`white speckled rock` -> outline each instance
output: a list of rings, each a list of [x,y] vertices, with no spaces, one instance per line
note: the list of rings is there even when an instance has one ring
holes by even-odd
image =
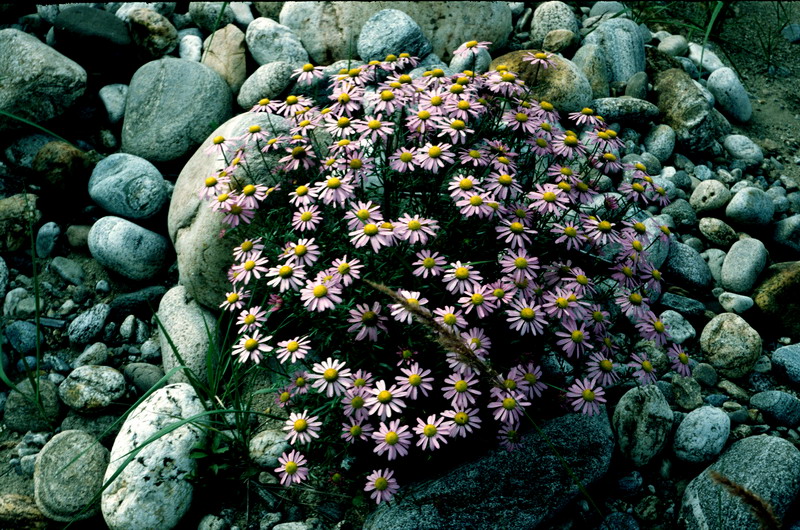
[[[713,51],[706,49],[704,50],[702,46],[693,42],[689,42],[689,58],[696,67],[700,68],[702,54],[702,67],[705,72],[713,72],[718,69],[726,66]]]
[[[541,3],[534,12],[531,24],[531,39],[534,48],[540,48],[547,34],[551,31],[561,29],[565,29],[571,31],[575,34],[579,34],[579,27],[578,22],[571,8],[566,4],[557,0]]]
[[[677,344],[682,344],[688,340],[695,338],[697,332],[692,325],[678,312],[671,310],[667,310],[661,313],[660,318],[667,327],[671,340]]]
[[[249,51],[255,60],[261,65],[278,61],[286,62],[294,68],[298,68],[309,61],[308,54],[296,34],[288,27],[268,18],[260,17],[248,25],[245,37]]]
[[[724,447],[730,432],[730,419],[724,411],[715,407],[704,406],[690,412],[683,420],[676,431],[673,448],[677,457],[684,461],[696,463],[706,462],[716,457]]]
[[[757,188],[751,187],[747,187],[738,191],[733,197],[728,204],[725,211],[727,217],[731,222],[750,225],[764,225],[770,222],[774,214],[774,205],[770,197],[763,191]]]
[[[763,152],[759,146],[746,136],[742,135],[733,134],[725,137],[723,145],[730,155],[735,158],[743,161],[749,166],[754,166],[760,164],[764,158]]]
[[[662,40],[658,46],[658,50],[671,56],[682,56],[686,54],[688,50],[688,43],[685,37],[681,35],[670,35]]]
[[[291,82],[292,66],[285,62],[279,61],[262,65],[249,77],[245,81],[242,85],[237,98],[237,103],[243,110],[250,110],[257,102],[263,98],[273,99],[282,93]]]
[[[171,529],[175,527],[190,507],[193,493],[193,484],[187,479],[195,474],[197,460],[190,458],[191,449],[205,439],[206,431],[194,425],[187,424],[159,438],[140,450],[102,494],[101,505],[104,520],[112,530],[139,530],[145,528]],[[104,479],[109,480],[120,467],[130,452],[140,448],[145,440],[164,428],[201,413],[205,410],[195,391],[189,384],[180,383],[157,390],[137,407],[127,418],[115,440],[111,452],[110,463]]]
[[[115,216],[107,216],[96,221],[89,232],[88,243],[90,252],[98,263],[130,279],[137,280],[151,279],[163,269],[171,252],[169,242],[166,238],[129,221]]]
[[[202,39],[195,35],[188,34],[182,36],[179,42],[179,57],[182,59],[189,60],[195,62],[200,62],[202,57]]]
[[[724,313],[714,317],[705,327],[701,333],[700,342],[701,347],[706,356],[706,361],[725,377],[732,378],[737,378],[745,376],[755,364],[762,352],[762,341],[760,335],[741,317],[732,313]]]
[[[719,294],[718,301],[726,311],[738,314],[740,314],[751,308],[754,304],[753,299],[747,296],[727,292]]]
[[[747,92],[736,74],[731,68],[725,67],[717,69],[709,75],[708,79],[707,88],[714,96],[718,105],[726,116],[743,123],[749,121],[752,116],[752,106]]]
[[[97,412],[120,400],[126,392],[126,384],[123,374],[114,368],[107,366],[86,365],[74,369],[59,386],[59,396],[64,403],[74,410],[83,413],[92,413]]]
[[[290,450],[290,446],[286,440],[285,432],[276,430],[265,430],[255,435],[251,440],[249,446],[249,456],[254,462],[262,467],[271,471],[279,466],[278,459],[284,451]]]
[[[725,206],[731,198],[731,193],[727,186],[723,183],[717,180],[710,179],[701,182],[695,189],[690,198],[690,204],[697,213],[716,210]]]

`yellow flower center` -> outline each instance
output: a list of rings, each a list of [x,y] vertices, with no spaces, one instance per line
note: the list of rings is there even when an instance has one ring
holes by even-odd
[[[393,431],[389,431],[385,436],[385,442],[389,445],[394,445],[398,443],[399,439],[399,437],[397,433]],[[381,480],[382,479],[378,479],[379,480],[375,482],[377,486],[377,482]]]
[[[377,315],[375,312],[371,311],[367,311],[362,314],[362,319],[361,317],[362,322],[366,324],[370,324],[374,323],[377,319]]]
[[[286,348],[288,352],[293,353],[297,351],[300,347],[300,346],[299,342],[293,340],[288,342]]]
[[[293,105],[298,103],[298,97],[293,95],[291,95],[286,98],[286,103],[290,105]]]
[[[464,89],[465,90],[463,85],[457,83],[452,85],[448,89],[450,93],[454,94],[458,94],[463,93]]]
[[[549,191],[544,193],[543,192],[542,199],[545,201],[550,203],[555,202],[557,197],[555,193],[551,191]]]
[[[269,105],[271,101],[267,98],[262,98],[264,99],[259,100],[258,105],[263,106]]]
[[[372,223],[367,223],[363,228],[363,233],[368,236],[373,236],[377,234],[378,234],[379,230],[378,226]]]
[[[463,412],[458,412],[460,413],[455,414],[453,418],[455,423],[458,425],[464,425],[468,423],[469,418],[467,414]]]
[[[584,389],[581,394],[581,397],[586,401],[591,402],[595,400],[595,394],[592,390],[588,389]]]
[[[212,141],[216,145],[218,145],[224,142],[225,140],[226,139],[222,136],[215,136]]]
[[[336,189],[340,187],[341,185],[341,180],[336,177],[332,177],[328,179],[327,178],[326,185],[329,189]]]
[[[523,123],[528,121],[529,118],[527,114],[523,113],[516,113],[515,117],[516,121]]]
[[[504,82],[513,82],[516,80],[516,76],[510,72],[506,72],[501,75],[501,80]]]
[[[328,382],[332,382],[338,379],[338,371],[332,368],[329,368],[324,371],[323,375],[323,379]]]
[[[432,158],[436,158],[440,156],[442,152],[441,148],[437,146],[431,146],[428,150],[428,156]]]
[[[607,232],[611,231],[612,227],[611,223],[607,221],[602,221],[597,224],[597,229],[602,232]]]
[[[531,308],[523,308],[519,313],[521,319],[528,321],[532,320],[535,316],[535,311]]]
[[[305,431],[308,427],[308,422],[304,419],[299,419],[294,422],[293,428],[294,427],[295,432],[301,432]]]
[[[688,355],[682,352],[683,353],[678,354],[678,359],[681,363],[685,365],[689,363],[689,359]]]
[[[310,221],[313,217],[313,213],[309,211],[306,211],[302,213],[300,217],[301,221],[306,222]]]
[[[349,103],[351,99],[348,93],[343,93],[339,95],[337,99],[339,103],[343,103],[345,104]]]
[[[375,119],[371,120],[367,123],[368,128],[372,130],[376,130],[380,128],[382,124],[379,120]]]
[[[375,480],[374,485],[375,489],[379,491],[383,491],[387,489],[389,485],[389,483],[387,479],[383,477],[379,477],[379,478]],[[389,443],[388,439],[388,434],[386,442],[392,445],[397,441]]]
[[[244,342],[244,348],[248,351],[252,351],[258,347],[259,343],[256,339],[251,338]]]
[[[439,106],[443,103],[443,99],[442,97],[437,95],[438,96],[433,96],[430,100],[430,104],[434,106]]]
[[[466,126],[465,122],[461,120],[457,119],[451,122],[451,128],[455,130],[463,130]]]
[[[418,112],[417,117],[423,120],[427,120],[431,115],[429,111],[425,110],[422,110]]]
[[[462,393],[468,390],[468,383],[464,380],[459,380],[454,384],[454,388],[457,392]]]
[[[548,146],[548,145],[547,141],[543,138],[537,138],[536,141],[537,146],[544,148]]]
[[[462,266],[457,268],[454,273],[455,278],[459,279],[460,280],[464,280],[468,278],[470,273],[468,268]]]
[[[423,434],[427,437],[429,438],[435,436],[437,433],[437,429],[435,425],[431,424],[427,424],[423,429]]]
[[[435,264],[435,259],[430,257],[427,257],[423,259],[422,264],[424,268],[430,269],[434,267],[436,263]]]
[[[472,206],[479,206],[483,204],[483,198],[479,195],[473,195],[469,200],[469,204]]]
[[[524,269],[527,268],[528,264],[528,260],[523,257],[519,257],[514,260],[514,264],[516,268],[520,269]]]
[[[455,314],[451,313],[446,313],[443,317],[443,321],[446,325],[453,326],[457,321],[457,317]]]
[[[313,294],[316,298],[320,298],[326,296],[328,293],[328,288],[323,285],[319,285],[313,288]]]
[[[359,158],[353,158],[349,163],[349,167],[352,169],[357,170],[362,168],[363,166],[363,161]]]
[[[296,159],[302,158],[306,156],[306,152],[305,148],[301,146],[296,146],[298,147],[293,148],[291,154],[292,157]]]
[[[249,271],[253,270],[254,269],[256,265],[255,261],[251,260],[247,260],[243,265],[244,270]]]
[[[645,372],[650,373],[652,372],[654,368],[653,369],[652,363],[648,360],[646,360],[642,362],[641,367]]]
[[[508,186],[512,184],[513,182],[513,177],[510,176],[512,175],[505,174],[501,174],[498,178],[498,183],[499,183],[504,186]]]
[[[577,232],[578,233],[576,228],[572,226],[566,226],[564,230],[564,234],[570,237],[573,237],[577,236]]]
[[[402,162],[407,163],[412,161],[413,159],[413,154],[409,152],[402,152],[399,158]]]
[[[631,293],[628,298],[631,303],[635,305],[640,305],[643,301],[643,299],[641,295],[637,293]]]
[[[516,400],[514,398],[508,397],[502,400],[502,407],[506,410],[513,410],[516,408],[517,404]]]
[[[465,100],[460,100],[456,105],[459,110],[467,110],[471,108],[471,105],[469,101]]]
[[[361,436],[360,435],[362,434],[362,430],[361,426],[357,425],[353,425],[350,429],[349,433],[355,437]]]
[[[556,306],[561,309],[566,309],[569,305],[569,300],[566,298],[562,297],[558,297],[555,301]]]
[[[251,325],[255,323],[256,319],[255,315],[251,314],[247,314],[244,319],[244,323],[247,325]]]
[[[602,371],[607,372],[611,372],[613,369],[613,364],[611,360],[607,359],[603,359],[599,364],[599,367]]]
[[[205,186],[208,187],[212,187],[216,185],[218,181],[215,177],[211,176],[205,179]]]
[[[584,333],[579,330],[573,330],[571,334],[571,340],[576,343],[582,343],[584,339]]]
[[[284,468],[287,475],[292,475],[296,473],[298,469],[298,465],[293,461],[289,461],[285,464]]]
[[[483,295],[479,293],[476,293],[471,296],[471,302],[475,305],[480,305],[485,302],[483,301],[485,300]]]
[[[412,374],[408,379],[409,385],[412,386],[416,387],[420,385],[422,383],[422,379],[420,375],[416,374]]]
[[[505,292],[506,291],[501,288],[495,288],[492,293],[496,298],[500,299],[504,297],[505,296]]]
[[[308,250],[308,248],[304,245],[296,245],[294,249],[294,254],[297,256],[302,256],[306,254]]]
[[[522,223],[518,222],[513,222],[511,223],[510,223],[509,227],[512,233],[518,234],[524,232],[524,226]]]
[[[542,109],[548,112],[552,111],[555,107],[550,103],[546,101],[541,101],[539,104]]]
[[[394,99],[395,97],[394,93],[388,90],[385,90],[380,93],[380,97],[382,101],[390,101]]]
[[[654,328],[657,333],[664,333],[665,331],[665,326],[663,322],[659,320],[657,320],[653,325]]]
[[[578,138],[576,136],[568,135],[566,135],[563,141],[564,145],[571,147],[577,146],[579,142]]]
[[[229,197],[229,194],[225,193],[223,193],[217,197],[218,202],[222,203],[223,202],[227,201]]]
[[[226,298],[227,302],[230,303],[234,303],[239,300],[239,295],[236,293],[230,293]]]
[[[377,399],[380,403],[384,404],[390,402],[392,398],[392,394],[387,390],[383,390],[377,395]]]

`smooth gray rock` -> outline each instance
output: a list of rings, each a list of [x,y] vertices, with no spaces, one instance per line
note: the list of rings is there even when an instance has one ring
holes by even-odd
[[[368,530],[392,528],[491,528],[509,521],[516,528],[546,527],[546,522],[579,494],[571,479],[542,436],[531,432],[522,436],[523,447],[515,451],[495,450],[448,473],[444,477],[405,487],[392,503],[382,503],[368,517],[363,527]],[[613,437],[605,408],[601,407],[600,414],[592,416],[569,414],[544,423],[540,426],[584,486],[590,484],[604,475],[608,468],[614,445]],[[524,475],[525,480],[516,480]]]
[[[231,91],[227,84],[217,73],[202,64],[187,60],[174,58],[165,58],[144,64],[136,71],[130,83],[122,132],[122,151],[139,156],[153,162],[168,162],[184,156],[199,145],[217,125],[231,117]]]
[[[17,388],[9,392],[4,409],[4,422],[7,428],[13,431],[24,433],[30,431],[39,432],[52,430],[58,419],[60,411],[60,402],[58,398],[56,386],[49,379],[39,378],[38,383],[38,392],[42,405],[44,416],[40,414],[39,408],[35,404],[35,391],[27,378],[17,383]]]
[[[800,42],[800,24],[789,24],[781,30],[781,34],[789,43],[794,44]]]
[[[291,77],[293,70],[292,66],[285,62],[280,61],[278,62],[272,62],[259,67],[251,76],[246,79],[241,88],[237,97],[237,102],[240,107],[247,110],[251,108],[263,98],[273,99],[278,97],[289,85],[292,82]]]
[[[766,248],[761,241],[751,238],[740,240],[733,244],[727,253],[721,270],[721,284],[723,288],[736,293],[746,293],[752,290],[760,273],[765,267],[768,255]]]
[[[671,35],[661,41],[658,46],[658,50],[670,56],[684,56],[688,51],[689,47],[687,39],[681,35]]]
[[[673,413],[661,390],[655,384],[630,389],[621,398],[614,412],[612,423],[617,436],[618,445],[622,454],[637,466],[644,466],[657,456],[665,446],[672,425]]]
[[[598,45],[588,44],[584,44],[575,54],[572,61],[583,73],[589,82],[592,92],[592,98],[597,99],[609,97],[610,93],[609,85],[611,76],[607,62],[602,50]]]
[[[723,146],[730,155],[736,159],[744,161],[749,166],[755,166],[761,163],[764,159],[763,150],[747,136],[735,134],[724,137]]]
[[[90,252],[98,263],[130,279],[137,280],[152,279],[163,269],[171,252],[168,240],[162,236],[139,226],[127,220],[113,216],[106,216],[95,222],[90,231],[88,242]]]
[[[48,441],[36,457],[33,479],[36,504],[47,518],[63,522],[87,519],[99,513],[99,500],[94,497],[102,489],[104,473],[109,462],[109,451],[98,442],[92,435],[80,430],[64,430]]]
[[[116,369],[106,366],[85,365],[77,368],[69,374],[59,386],[59,396],[64,403],[77,412],[86,413],[92,413],[100,411],[122,398],[126,390],[124,375]]]
[[[654,156],[662,163],[666,162],[672,154],[675,148],[676,136],[675,131],[668,125],[661,124],[653,126],[645,138],[643,143],[648,153],[650,153]]]
[[[130,452],[136,450],[135,456],[103,492],[101,499],[102,514],[109,527],[119,530],[137,530],[143,528],[174,528],[190,508],[194,485],[188,480],[196,473],[197,461],[190,457],[191,449],[205,440],[206,430],[197,425],[186,424],[145,446],[143,442],[160,430],[179,421],[202,413],[205,409],[193,388],[184,382],[157,390],[139,405],[126,419],[112,447],[109,466],[104,477],[107,481],[120,468]]]
[[[706,324],[701,334],[700,345],[706,357],[706,361],[725,377],[732,378],[744,377],[752,368],[762,354],[762,341],[760,335],[741,317],[732,313],[724,313],[716,316]]]
[[[752,106],[747,92],[736,74],[731,68],[724,67],[716,70],[709,75],[708,79],[707,88],[714,96],[717,103],[725,115],[735,120],[743,123],[749,121],[752,116]]]
[[[5,326],[5,334],[11,347],[21,355],[28,355],[36,351],[36,339],[37,329],[34,323],[22,320],[16,320]],[[43,337],[40,332],[40,340],[43,341]]]
[[[667,327],[672,341],[677,344],[681,344],[696,337],[696,331],[692,325],[679,313],[673,310],[667,310],[661,313],[660,318]]]
[[[753,299],[747,296],[734,293],[724,292],[719,295],[718,300],[720,304],[726,311],[738,314],[743,313],[752,307],[754,303]]]
[[[779,348],[772,354],[772,363],[794,383],[800,383],[800,343]]]
[[[701,45],[690,41],[689,46],[689,58],[699,70],[701,67],[701,56],[702,58],[702,70],[705,72],[713,72],[718,69],[726,66],[714,52],[708,49],[704,49]]]
[[[103,342],[98,342],[86,347],[84,351],[73,361],[72,366],[74,368],[91,365],[100,365],[104,364],[108,357],[109,353],[108,347]]]
[[[700,254],[701,256],[707,264],[711,273],[712,277],[715,282],[721,282],[721,274],[722,268],[726,254],[724,251],[716,248],[710,248]]]
[[[727,487],[712,480],[709,472],[713,470],[734,483],[754,493],[770,505],[778,520],[782,520],[800,490],[800,452],[787,440],[767,435],[749,436],[735,443],[714,463],[692,480],[687,487],[681,502],[678,524],[678,528],[759,528],[761,524],[752,511],[739,497],[731,493]]]
[[[645,56],[644,43],[637,24],[628,18],[615,18],[602,23],[584,39],[584,44],[596,44],[603,50],[608,60],[611,82],[627,82],[634,74],[645,70]]]
[[[278,459],[284,451],[288,451],[292,448],[287,442],[285,433],[281,430],[275,430],[267,429],[256,434],[250,441],[248,448],[248,453],[251,460],[258,465],[266,469],[274,469],[280,465]]]
[[[42,123],[61,115],[73,105],[84,93],[87,85],[87,73],[80,65],[43,43],[34,36],[15,29],[1,29],[0,34],[0,78],[3,82],[0,86],[0,110],[37,123]],[[0,132],[20,128],[23,123],[0,114]]]
[[[647,229],[647,234],[652,243],[648,251],[650,256],[650,260],[654,267],[659,268],[663,265],[669,255],[670,247],[673,239],[669,237],[666,241],[661,239],[662,232],[660,226],[664,223],[655,218],[647,218],[644,222]]]
[[[751,225],[763,225],[770,222],[774,214],[774,205],[770,197],[763,191],[757,188],[751,187],[747,187],[738,191],[733,197],[728,204],[725,211],[727,218],[736,223]]]
[[[88,186],[89,194],[96,203],[112,214],[132,219],[147,219],[158,213],[168,200],[167,184],[158,169],[145,159],[125,153],[116,153],[105,158],[96,165],[90,178]]]
[[[211,2],[190,2],[189,7],[189,14],[194,23],[205,32],[210,33],[217,29],[225,26],[235,21],[235,14],[229,3]]]
[[[708,462],[720,454],[724,447],[730,432],[730,420],[727,414],[717,407],[704,406],[690,412],[681,422],[675,434],[673,448],[677,457],[683,461],[695,463]]]
[[[376,13],[366,21],[359,35],[357,45],[357,52],[363,61],[383,60],[390,54],[408,53],[413,56],[423,58],[433,51],[431,44],[418,24],[410,16],[403,12],[395,9],[385,9]]]
[[[57,257],[53,258],[49,265],[50,269],[64,280],[75,285],[80,285],[83,283],[84,275],[84,271],[82,266],[78,262],[58,255]]]
[[[670,215],[673,219],[678,227],[690,229],[697,224],[697,217],[695,211],[685,199],[676,199],[666,206],[662,208],[662,213]]]
[[[697,251],[686,245],[672,240],[664,271],[675,283],[692,288],[704,288],[711,284],[712,279],[711,272],[708,265],[703,259]]]
[[[638,99],[626,96],[596,99],[591,102],[591,107],[596,113],[604,118],[609,123],[617,121],[623,122],[640,121],[645,121],[657,117],[659,113],[658,108],[654,104],[642,99]]]
[[[638,72],[632,76],[628,80],[625,87],[625,91],[624,95],[637,99],[646,100],[648,90],[649,78],[646,72]]]
[[[760,392],[752,396],[750,400],[750,406],[761,411],[768,420],[775,423],[789,427],[796,427],[800,422],[800,400],[794,396],[785,392],[777,390],[769,390],[771,391]]]
[[[38,230],[35,242],[36,252],[37,257],[44,259],[49,257],[54,250],[58,239],[61,233],[61,230],[58,224],[54,222],[49,222],[42,225]]]
[[[202,307],[188,295],[185,287],[179,285],[169,290],[162,298],[158,310],[158,317],[163,327],[159,329],[163,367],[165,373],[182,364],[192,371],[195,377],[201,380],[207,379],[207,367],[206,358],[210,341],[216,341],[216,318],[212,313]],[[184,382],[189,380],[182,369],[169,378],[171,382]],[[175,346],[177,355],[167,340],[167,334]],[[179,355],[183,362],[179,362]]]
[[[702,235],[713,244],[726,248],[732,244],[737,240],[737,235],[731,226],[719,219],[712,217],[705,217],[700,219],[698,227]]]
[[[660,300],[660,304],[669,309],[674,310],[685,316],[695,317],[703,315],[705,311],[705,306],[699,301],[679,295],[667,292],[662,295]]]
[[[449,68],[454,72],[462,72],[466,70],[470,70],[478,74],[486,73],[489,69],[492,59],[492,58],[488,51],[484,49],[480,49],[477,53],[472,53],[462,56],[453,56],[449,65]]]
[[[622,3],[614,1],[597,1],[592,6],[589,12],[589,17],[601,16],[608,13],[614,15],[625,10],[625,7]],[[622,16],[627,16],[623,14]]]
[[[731,197],[730,191],[725,184],[717,180],[709,179],[701,182],[694,190],[689,201],[693,209],[698,213],[720,209],[727,204]]]
[[[531,39],[533,48],[540,49],[546,36],[550,31],[562,29],[572,31],[576,36],[579,32],[579,27],[578,22],[571,8],[566,4],[560,1],[555,0],[542,3],[534,10],[531,26]]]
[[[776,222],[772,238],[779,245],[784,248],[800,254],[800,214],[796,214]]]
[[[289,64],[294,70],[309,62],[308,54],[296,34],[289,28],[269,18],[260,17],[248,25],[245,37],[249,51],[257,63],[261,65],[279,61]]]
[[[90,309],[77,316],[70,324],[67,331],[71,344],[76,345],[83,345],[89,343],[99,335],[103,328],[110,311],[110,305],[101,303],[95,305]]]
[[[161,368],[152,364],[139,362],[130,364],[125,367],[123,372],[125,376],[141,393],[145,393],[158,383],[165,374]]]

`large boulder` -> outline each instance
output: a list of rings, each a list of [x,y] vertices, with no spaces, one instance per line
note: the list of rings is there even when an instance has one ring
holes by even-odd
[[[579,30],[578,20],[570,7],[563,2],[556,0],[541,3],[534,11],[531,23],[531,40],[534,47],[541,47],[548,33],[555,30],[569,30],[574,34],[578,34]]]
[[[645,466],[662,451],[666,444],[673,420],[673,413],[666,399],[657,385],[648,385],[631,389],[622,396],[614,412],[612,422],[617,435],[620,451],[637,466]]]
[[[679,145],[689,151],[697,152],[710,149],[721,138],[725,135],[730,126],[724,118],[711,107],[702,92],[687,73],[676,68],[670,68],[656,75],[654,88],[657,96],[657,104],[662,116],[663,122],[674,129]]]
[[[102,514],[109,527],[116,530],[137,530],[143,528],[160,528],[167,529],[175,527],[190,507],[194,488],[191,478],[196,474],[197,462],[191,455],[191,449],[205,440],[206,430],[194,424],[186,424],[163,435],[146,445],[145,441],[163,429],[204,412],[203,404],[191,386],[185,383],[178,383],[155,391],[132,412],[125,421],[112,447],[109,466],[103,480],[112,482],[103,491],[101,499]],[[126,461],[135,450],[134,458]]]
[[[757,287],[752,296],[754,301],[767,325],[776,326],[784,333],[796,340],[800,340],[800,320],[798,316],[800,312],[800,261],[778,263],[767,268],[764,281]]]
[[[34,36],[15,29],[2,29],[0,35],[0,110],[37,123],[45,122],[62,114],[82,96],[86,88],[87,80],[87,73],[80,65],[44,44]],[[23,123],[0,114],[0,132],[21,127]]]
[[[725,377],[738,378],[747,375],[762,354],[762,341],[760,335],[741,317],[732,313],[723,313],[714,317],[704,328],[700,338],[700,345],[705,355],[706,361]]]
[[[122,141],[122,151],[139,156],[153,162],[168,162],[184,156],[203,141],[216,125],[230,118],[232,111],[232,99],[231,90],[223,79],[213,70],[199,63],[183,59],[166,58],[147,63],[137,70],[130,83],[121,137]]]
[[[442,2],[383,1],[367,2],[344,1],[338,2],[286,2],[280,13],[280,23],[290,28],[297,34],[314,63],[328,65],[339,60],[356,58],[355,49],[359,34],[365,22],[378,12],[385,9],[393,9],[405,12],[418,24],[433,47],[433,53],[448,62],[453,51],[467,40],[490,41],[494,50],[505,45],[512,31],[511,11],[507,2],[464,2],[457,4]]]
[[[543,523],[571,502],[580,492],[567,470],[544,437],[533,431],[523,436],[523,446],[512,452],[500,450],[463,465],[440,478],[402,488],[395,502],[381,504],[366,520],[363,527],[370,530],[393,528],[491,528],[510,526],[517,528],[544,527]],[[593,416],[572,414],[554,419],[543,425],[542,430],[583,486],[588,486],[607,472],[615,443],[606,412],[602,407],[601,413]]]
[[[605,21],[586,37],[584,43],[590,45],[597,45],[607,60],[611,82],[626,82],[635,74],[645,70],[645,54],[644,41],[635,22],[627,18],[620,17]]]
[[[592,88],[583,72],[572,62],[557,55],[552,56],[553,67],[543,68],[521,60],[524,56],[531,52],[535,53],[539,50],[518,50],[499,57],[492,61],[490,69],[495,69],[500,65],[506,65],[509,71],[517,73],[519,77],[529,87],[530,93],[536,100],[550,102],[560,113],[575,112],[589,106],[592,100]]]
[[[202,57],[202,63],[217,72],[225,81],[234,93],[238,92],[247,77],[246,66],[245,34],[232,23],[216,31],[203,42],[204,53]]]
[[[765,522],[758,519],[748,504],[756,499],[770,507],[778,521],[782,520],[800,490],[800,452],[788,441],[778,437],[760,435],[746,438],[735,443],[715,462],[689,483],[682,498],[677,527],[686,529],[707,528],[726,528],[749,529],[764,528]],[[730,484],[725,485],[712,478],[713,471]]]
[[[206,178],[226,165],[221,156],[204,152],[216,136],[231,138],[241,135],[250,125],[258,125],[269,135],[276,136],[288,133],[289,125],[283,118],[265,113],[245,113],[231,119],[216,129],[198,149],[182,170],[176,182],[168,214],[168,233],[176,249],[180,282],[186,289],[189,296],[201,304],[213,308],[217,308],[231,287],[226,274],[232,263],[232,250],[242,242],[228,234],[220,238],[220,232],[227,226],[222,223],[223,216],[209,208],[209,203],[200,199],[198,193]],[[259,161],[250,168],[257,181],[269,185],[276,183],[272,171],[282,154],[273,152],[263,155],[269,165],[265,166]]]

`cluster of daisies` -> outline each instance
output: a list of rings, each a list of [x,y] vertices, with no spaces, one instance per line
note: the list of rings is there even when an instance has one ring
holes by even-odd
[[[249,225],[268,196],[286,197],[281,204],[270,198],[270,209],[286,208],[293,238],[279,244],[265,236],[245,238],[233,253],[234,263],[228,274],[232,287],[221,307],[235,314],[241,336],[231,352],[242,362],[258,363],[268,354],[285,366],[290,383],[277,394],[276,404],[294,409],[311,395],[339,400],[343,417],[340,436],[348,444],[366,444],[390,462],[408,455],[412,443],[422,451],[434,451],[481,428],[481,411],[495,420],[499,442],[510,451],[520,446],[519,428],[526,407],[545,390],[539,365],[528,359],[487,378],[492,344],[488,331],[505,325],[523,345],[525,340],[545,341],[571,361],[584,361],[584,373],[565,392],[575,411],[597,414],[605,392],[626,370],[643,385],[656,381],[654,365],[642,352],[621,363],[618,339],[612,332],[614,311],[626,316],[644,338],[665,347],[670,343],[668,327],[650,308],[651,298],[661,292],[662,274],[649,260],[648,250],[658,239],[671,237],[666,226],[654,237],[641,219],[644,207],[668,204],[667,195],[641,165],[623,166],[618,159],[623,143],[590,108],[566,116],[578,132],[562,127],[560,114],[549,102],[533,100],[520,76],[503,67],[479,76],[469,70],[452,76],[436,68],[415,79],[403,72],[417,65],[417,58],[402,54],[343,71],[331,77],[324,107],[305,95],[291,95],[280,101],[261,100],[251,111],[281,116],[293,124],[289,135],[273,137],[256,125],[237,138],[215,137],[209,150],[225,161],[224,167],[207,178],[199,193],[231,228]],[[437,323],[439,333],[462,342],[472,354],[448,350],[443,362],[425,366],[411,349],[401,348],[397,373],[384,378],[348,367],[348,360],[331,358],[313,363],[315,330],[274,343],[266,325],[269,314],[290,302],[309,315],[341,311],[347,318],[340,331],[352,341],[390,340],[389,325],[411,325],[421,315]],[[433,217],[414,211],[412,199],[394,207],[400,214],[389,219],[378,199],[391,181],[395,188],[415,178],[431,183],[429,191],[449,198],[449,206]],[[369,288],[360,281],[367,273],[382,280],[378,256],[390,247],[393,260],[405,260],[407,273],[397,291],[404,303],[368,301]],[[464,224],[488,227],[486,245],[498,248],[495,261],[475,263],[465,260],[469,246],[443,249],[434,244],[441,235]],[[320,438],[324,422],[307,409],[291,411],[284,427],[289,444],[308,444]],[[309,476],[306,457],[295,449],[282,455],[278,470],[283,484],[301,483]],[[248,165],[260,163],[268,152],[275,154],[281,183],[272,188],[248,182]],[[399,486],[389,468],[368,475],[366,489],[378,503],[390,499]],[[601,195],[595,190],[598,177],[623,172],[619,195]],[[675,372],[689,375],[689,357],[675,343],[667,350]],[[322,68],[306,65],[295,72],[299,84],[322,85]],[[532,52],[525,59],[535,68],[555,67],[551,55]],[[433,414],[422,405],[422,399],[439,394],[450,406]],[[489,43],[470,41],[455,53],[473,55]],[[257,287],[269,295],[265,306],[249,304]]]

